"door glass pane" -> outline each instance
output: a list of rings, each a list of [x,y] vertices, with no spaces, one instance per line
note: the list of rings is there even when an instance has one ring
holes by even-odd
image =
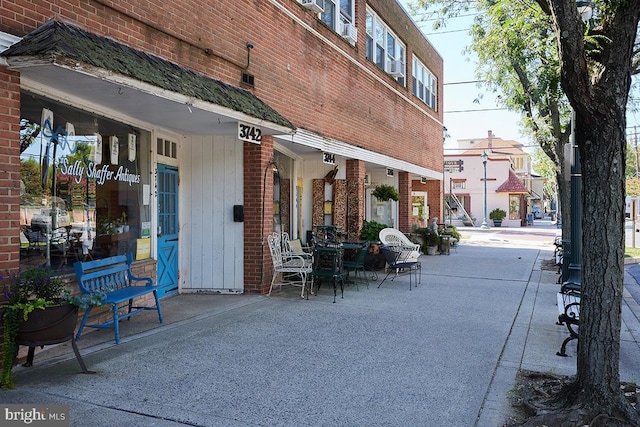
[[[520,196],[518,195],[510,195],[509,198],[509,219],[515,220],[520,219]]]

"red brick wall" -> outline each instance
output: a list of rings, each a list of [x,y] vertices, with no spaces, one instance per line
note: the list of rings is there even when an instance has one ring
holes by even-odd
[[[269,136],[263,136],[261,145],[244,142],[244,169],[244,275],[245,291],[251,293],[264,293],[268,292],[273,270],[273,265],[271,259],[266,236],[273,232],[273,174],[270,169],[265,176],[265,170],[273,158],[273,138]]]
[[[295,0],[280,1],[289,11],[281,10],[268,0],[230,0],[211,2],[184,0],[162,3],[150,0],[64,0],[40,1],[16,0],[0,3],[0,30],[22,37],[52,18],[67,21],[99,35],[105,35],[130,46],[159,56],[238,87],[243,69],[255,76],[255,94],[299,127],[367,149],[438,171],[442,171],[442,101],[440,96],[437,112],[412,95],[410,71],[404,88],[365,57],[365,0],[356,0],[358,42],[354,48]],[[245,143],[244,155],[245,249],[245,284],[248,292],[265,292],[271,276],[271,263],[263,236],[271,232],[272,203],[266,203],[262,213],[262,199],[271,200],[272,176],[267,174],[266,194],[262,191],[264,169],[273,154],[273,141],[266,136],[260,146]],[[16,176],[19,165],[17,145],[19,140],[18,81],[17,74],[2,72],[2,89],[6,94],[0,102],[3,125],[0,144],[0,163],[9,167],[10,175],[6,183],[0,182],[0,192],[7,202],[0,205],[0,245],[7,249],[0,254],[0,268],[18,266],[18,227],[19,181]],[[438,78],[440,95],[442,93],[442,59],[424,39],[396,2],[384,0],[370,0],[371,6],[407,46],[407,68],[409,72],[413,50]],[[248,64],[246,42],[254,44]],[[439,211],[439,203],[430,199],[432,212]],[[328,46],[327,41],[345,51],[347,56]],[[325,39],[317,38],[305,25]],[[292,16],[302,19],[304,24],[295,21]],[[364,67],[354,65],[352,59]]]
[[[17,73],[0,68],[0,164],[5,172],[0,175],[0,272],[19,268],[20,228],[19,218],[20,206],[20,94],[19,89],[20,79]]]
[[[3,2],[0,30],[22,36],[53,17],[77,24],[94,33],[106,35],[131,46],[160,56],[234,85],[240,85],[241,72],[247,65],[247,40],[253,44],[248,72],[255,75],[255,94],[300,127],[359,146],[440,171],[442,161],[442,104],[436,113],[411,94],[411,74],[407,75],[407,84],[404,88],[365,57],[365,0],[356,0],[358,39],[355,49],[295,0],[280,2],[315,31],[365,66],[364,70],[333,49],[267,0],[233,0],[210,2],[187,0],[164,3],[160,8],[154,0],[56,0],[48,2],[17,0],[9,4]],[[440,94],[442,91],[442,61],[438,54],[422,37],[412,22],[403,15],[401,7],[393,1],[377,0],[369,2],[380,16],[407,45],[407,64],[411,65],[412,51],[417,51],[420,59],[439,77]],[[420,108],[410,104],[389,88],[394,88]],[[380,77],[385,84],[373,79],[372,73]]]

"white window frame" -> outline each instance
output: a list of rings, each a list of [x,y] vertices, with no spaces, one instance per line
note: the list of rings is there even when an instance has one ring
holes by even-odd
[[[418,59],[414,55],[412,68],[413,80],[413,85],[412,90],[413,94],[424,102],[435,111],[437,111],[438,99],[438,94],[437,90],[438,86],[437,79],[433,73]]]
[[[324,0],[324,12],[321,13],[321,20],[336,32],[340,32],[341,26],[343,24],[351,24],[355,23],[355,0],[347,0],[351,3],[350,6],[349,17],[345,14],[342,8],[342,0]],[[333,16],[329,23],[326,14],[329,10],[333,10]]]
[[[366,13],[366,29],[367,47],[365,53],[366,57],[387,73],[389,68],[387,64],[391,61],[400,61],[400,71],[402,75],[391,76],[401,85],[406,86],[406,46],[380,18],[371,9],[367,8]]]

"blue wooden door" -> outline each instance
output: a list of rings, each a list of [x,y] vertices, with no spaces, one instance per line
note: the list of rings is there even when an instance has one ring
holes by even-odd
[[[166,165],[158,164],[157,180],[158,246],[157,283],[160,288],[159,295],[161,297],[177,292],[178,288],[178,254],[179,232],[178,209],[178,168]]]

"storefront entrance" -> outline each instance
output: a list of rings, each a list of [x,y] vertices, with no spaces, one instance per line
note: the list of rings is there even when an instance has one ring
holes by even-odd
[[[178,249],[179,245],[178,198],[178,168],[158,163],[157,183],[158,241],[157,284],[160,288],[159,296],[161,297],[178,292]]]

